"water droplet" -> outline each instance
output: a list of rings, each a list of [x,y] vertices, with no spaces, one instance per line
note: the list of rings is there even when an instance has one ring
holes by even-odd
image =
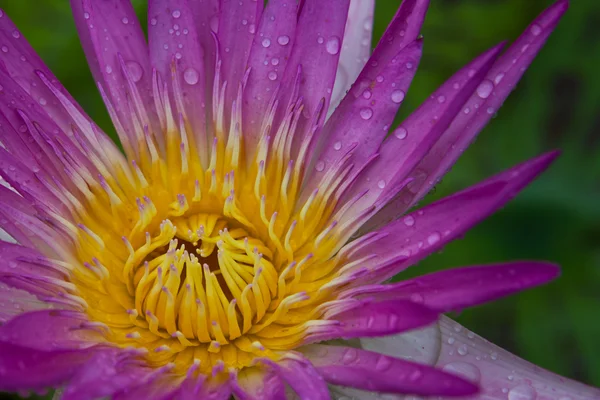
[[[478,96],[484,99],[488,98],[492,92],[494,87],[493,83],[489,80],[485,79],[487,80],[482,81],[480,85],[478,87],[476,91],[478,95]]]
[[[267,75],[269,80],[273,81],[277,79],[278,76],[276,72],[274,71],[270,71]]]
[[[333,37],[329,38],[326,44],[326,49],[329,54],[334,55],[338,54],[340,50],[340,39],[336,36],[331,36]]]
[[[380,83],[384,81],[384,77],[382,75],[378,75],[376,78],[376,80],[379,84]]]
[[[438,232],[434,232],[428,236],[427,241],[429,245],[433,245],[437,243],[440,239],[440,235]]]
[[[84,12],[83,17],[84,15],[84,19],[88,20],[90,18],[90,14],[88,12]]]
[[[401,90],[396,90],[391,93],[391,100],[395,103],[400,103],[404,100],[405,96],[405,92]]]
[[[499,84],[504,77],[505,75],[504,73],[500,73],[494,78],[494,82],[496,85]]]
[[[453,373],[457,375],[461,376],[475,383],[479,382],[481,378],[481,373],[479,369],[474,365],[470,363],[462,362],[452,362],[445,365],[442,369],[446,372]]]
[[[279,58],[276,58],[276,57],[272,59],[271,62],[272,65],[275,66],[279,65]]]
[[[183,72],[183,77],[186,83],[190,85],[195,85],[199,80],[199,75],[197,71],[193,68],[188,68]]]
[[[412,372],[411,373],[408,378],[409,378],[410,381],[414,382],[421,378],[423,374],[420,370],[417,369]]]
[[[7,53],[9,50],[7,46],[2,46],[1,49],[2,52]]]
[[[15,30],[12,32],[12,36],[17,39],[20,38],[21,35],[19,31],[17,30]]]
[[[317,38],[317,43],[321,44],[324,43],[324,38],[320,36]]]
[[[488,107],[486,110],[487,113],[489,114],[493,114],[495,111],[493,107]]]
[[[468,352],[467,346],[465,345],[461,345],[460,347],[459,345],[458,351],[457,349],[458,354],[463,356],[467,354]]]
[[[495,352],[492,352],[491,355],[490,354],[492,360],[497,360],[498,356],[499,355]]]
[[[123,17],[121,21],[122,21],[123,24],[128,24],[129,21],[127,17]]]
[[[392,364],[392,362],[389,357],[382,355],[377,359],[377,361],[375,366],[375,370],[381,372],[387,370]]]
[[[333,146],[333,148],[337,151],[339,151],[342,147],[342,143],[340,141],[336,141]]]
[[[372,93],[369,89],[365,89],[363,93],[362,92],[362,97],[366,99],[370,99],[372,97]]]
[[[150,23],[152,26],[156,26],[158,21],[157,20],[156,18],[152,18],[150,21]]]
[[[470,108],[466,107],[468,108],[466,108],[463,110],[464,114],[469,114],[470,112]]]
[[[219,24],[219,20],[217,15],[215,15],[211,17],[209,23],[211,31],[217,33],[218,31]]]
[[[528,385],[520,385],[511,389],[508,393],[508,400],[533,400],[537,398],[537,394],[534,388]]]
[[[535,36],[537,36],[541,34],[542,30],[542,28],[537,24],[533,24],[531,27],[531,33]]]
[[[173,18],[177,18],[176,19],[180,17],[181,16],[181,12],[178,10],[174,10],[172,13]]]
[[[134,61],[130,61],[125,64],[130,75],[132,80],[135,82],[139,82],[141,79],[143,74],[143,70],[139,63],[138,63]]]
[[[377,184],[377,185],[380,189],[384,189],[386,184],[385,180],[379,180]]]
[[[254,24],[250,24],[248,28],[249,33],[254,34],[256,31],[256,25]]]
[[[270,47],[271,43],[271,40],[267,38],[264,38],[262,41],[262,45],[265,49],[266,48]]]
[[[451,345],[455,343],[455,338],[451,337],[449,339],[448,337],[447,343]]]
[[[47,104],[47,100],[44,98],[40,98],[39,101],[40,105],[44,106],[45,105]]]
[[[277,40],[278,44],[282,45],[283,46],[288,45],[290,41],[290,37],[286,35],[281,35],[283,36],[279,36]]]
[[[352,348],[347,348],[342,357],[342,362],[345,364],[349,364],[356,360],[358,356],[358,353],[356,349]]]
[[[106,73],[110,74],[111,72],[112,74],[112,67],[108,65],[105,68]]]
[[[413,67],[414,66],[412,62],[407,62],[405,65],[407,69],[412,69]]]
[[[408,133],[406,129],[403,127],[398,127],[395,131],[394,133],[395,137],[402,140],[406,138]]]
[[[325,166],[324,162],[322,161],[318,161],[315,166],[315,169],[320,172],[324,170]]]
[[[365,120],[369,120],[373,115],[373,113],[372,109],[368,108],[362,108],[359,113],[362,119]]]
[[[440,103],[440,104],[445,102],[446,101],[446,97],[442,95],[439,95],[437,99],[438,103]]]
[[[408,215],[403,218],[403,221],[405,225],[410,227],[414,225],[415,223],[415,218],[413,217],[414,216]]]

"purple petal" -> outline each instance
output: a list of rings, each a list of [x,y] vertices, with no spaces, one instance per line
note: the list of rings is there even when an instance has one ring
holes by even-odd
[[[399,359],[372,352],[349,347],[320,345],[312,345],[302,348],[303,353],[309,358],[323,377],[331,384],[354,387],[360,389],[377,392],[409,394],[425,396],[465,396],[472,395],[478,392],[478,387],[470,382],[429,366]]]
[[[0,327],[0,341],[9,344],[45,351],[61,349],[78,349],[92,346],[100,339],[93,331],[84,329],[83,325],[87,321],[87,317],[80,313],[61,310],[41,310],[24,313],[13,318]],[[45,333],[40,336],[40,332]]]
[[[468,267],[452,269],[433,273],[408,280],[392,284],[365,286],[356,289],[351,296],[360,298],[364,297],[373,298],[378,301],[394,299],[403,299],[416,302],[439,312],[447,312],[459,310],[480,304],[549,282],[558,276],[560,269],[554,264],[539,262],[510,262],[512,263]]]
[[[324,111],[328,108],[341,49],[349,4],[349,0],[332,0],[325,2],[318,0],[304,0],[296,31],[295,44],[292,51],[284,79],[283,93],[291,93],[299,66],[302,71],[302,78],[299,89],[299,96],[304,99],[305,115],[312,116],[319,107],[320,102],[324,99]],[[325,115],[321,115],[323,120]]]
[[[260,17],[259,12],[263,7],[259,7],[259,1],[247,0],[222,0],[220,4],[220,12],[217,35],[219,40],[220,52],[223,64],[222,69],[222,79],[228,83],[225,99],[225,104],[226,108],[230,108],[233,101],[237,96],[238,90],[246,70],[252,44],[255,36],[257,24]]]
[[[0,276],[8,276],[12,275],[17,276],[34,277],[45,277],[55,279],[64,279],[68,277],[69,271],[68,271],[57,266],[45,257],[37,250],[12,243],[0,242]],[[4,194],[2,188],[0,188],[0,194]]]
[[[11,344],[0,341],[0,390],[7,391],[32,390],[40,390],[49,387],[58,387],[70,379],[92,355],[93,351],[89,349],[83,350],[66,350],[44,351]]]
[[[568,7],[568,1],[559,1],[541,14],[526,30],[521,36],[494,64],[479,88],[464,105],[463,109],[429,152],[409,174],[414,180],[410,187],[402,190],[398,197],[367,223],[365,230],[371,230],[393,217],[401,215],[425,196],[449,169],[482,129],[490,120],[514,88],[527,67],[538,53]]]
[[[418,40],[401,49],[387,65],[374,67],[367,65],[361,74],[361,78],[347,94],[342,102],[327,122],[321,134],[324,144],[319,154],[317,164],[321,166],[310,172],[305,191],[310,192],[319,186],[319,182],[337,165],[347,152],[351,151],[350,162],[354,163],[356,169],[361,169],[373,154],[377,151],[391,124],[402,102],[415,74],[422,50],[422,41]]]
[[[269,1],[265,10],[262,15],[258,29],[258,34],[254,38],[251,49],[249,62],[250,74],[244,94],[244,138],[247,154],[251,156],[262,134],[261,128],[263,124],[263,118],[268,114],[268,106],[276,92],[286,69],[291,51],[294,45],[298,9],[296,4],[283,0]]]
[[[427,348],[430,353],[427,357],[435,366],[449,373],[461,376],[479,385],[482,391],[479,398],[492,400],[519,399],[553,400],[560,399],[585,400],[600,398],[600,390],[556,375],[515,356],[466,329],[459,324],[446,317],[442,316],[436,328],[421,332],[421,342],[435,340],[440,346]],[[389,355],[402,355],[421,350],[416,348],[417,342],[404,340],[402,335],[392,337],[360,340],[366,347],[373,351],[382,352]]]
[[[132,111],[129,102],[133,95],[132,90],[136,89],[140,97],[142,109],[135,110],[143,125],[149,125],[151,132],[160,132],[160,126],[153,110],[154,105],[152,94],[151,71],[147,47],[144,35],[132,5],[129,1],[111,0],[102,1],[82,0],[70,0],[79,36],[91,70],[95,79],[106,95],[112,109],[111,117],[127,153],[134,158],[133,150],[137,145],[134,132]],[[162,139],[158,134],[157,139]]]
[[[556,157],[558,153],[552,152],[518,165],[479,184],[429,205],[387,225],[377,232],[368,246],[361,246],[359,240],[348,245],[351,249],[354,245],[357,249],[352,252],[352,259],[374,255],[364,267],[371,267],[371,273],[366,275],[357,282],[363,284],[367,282],[377,283],[385,281],[433,252],[438,251],[449,242],[461,236],[474,225],[503,205],[540,173],[547,168]]]
[[[330,400],[329,391],[323,378],[309,361],[299,354],[294,353],[276,362],[266,359],[260,360],[264,363],[271,367],[298,395],[300,399],[321,400]]]
[[[381,146],[379,157],[366,168],[359,176],[346,198],[352,198],[363,191],[368,191],[357,205],[361,209],[365,209],[374,204],[378,209],[384,206],[405,184],[407,175],[427,152],[449,125],[466,100],[470,97],[488,71],[501,49],[501,46],[496,46],[483,54],[458,72],[431,96],[388,137]]]
[[[340,57],[336,73],[332,96],[327,118],[332,114],[334,109],[339,105],[348,90],[357,77],[370,56],[375,0],[351,0],[348,13]]]
[[[368,300],[357,301],[355,306],[349,310],[345,310],[335,315],[329,315],[328,320],[337,322],[328,326],[320,326],[315,330],[308,329],[310,333],[307,337],[305,343],[309,343],[340,338],[349,339],[347,338],[382,336],[394,334],[422,327],[437,321],[438,313],[423,306],[409,301],[401,300],[393,300],[378,302]]]
[[[164,107],[158,111],[163,131],[167,131],[166,118],[172,118],[178,124],[180,113],[191,126],[191,133],[195,139],[192,144],[199,154],[201,159],[207,164],[208,160],[207,149],[209,149],[206,126],[206,112],[211,107],[207,107],[206,88],[206,74],[204,64],[204,53],[199,40],[192,12],[188,0],[153,0],[149,2],[148,17],[149,44],[151,64],[156,70],[161,80],[169,90],[170,97],[161,100],[169,103],[175,114],[169,116],[161,114],[168,112]],[[157,90],[162,93],[162,88],[157,80]]]
[[[33,295],[23,290],[17,289],[0,282],[0,323],[4,323],[21,314],[33,311],[46,309],[50,307],[50,305],[38,299]]]

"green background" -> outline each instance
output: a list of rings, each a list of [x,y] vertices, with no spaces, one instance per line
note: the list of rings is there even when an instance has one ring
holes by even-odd
[[[456,266],[519,259],[547,259],[563,265],[563,276],[554,283],[490,304],[465,311],[457,317],[460,322],[488,339],[545,368],[600,387],[600,72],[600,0],[573,0],[571,8],[504,107],[429,198],[427,202],[461,189],[514,164],[553,148],[562,148],[563,154],[551,169],[506,207],[468,233],[464,238],[447,246],[442,253],[433,255],[410,271],[412,275]],[[433,0],[423,30],[425,49],[420,69],[399,117],[405,116],[450,75],[482,51],[504,39],[514,40],[533,18],[550,4],[552,0]],[[11,17],[60,80],[106,132],[114,132],[88,70],[78,40],[67,0],[0,0],[0,5]],[[377,3],[374,32],[377,41],[399,5],[400,0],[381,0]],[[145,2],[133,0],[140,15],[144,19]],[[1,399],[12,397],[0,394]]]

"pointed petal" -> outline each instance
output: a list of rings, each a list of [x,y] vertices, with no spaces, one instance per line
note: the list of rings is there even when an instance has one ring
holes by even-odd
[[[142,126],[148,124],[151,132],[160,133],[160,126],[153,108],[151,73],[148,50],[144,35],[132,5],[129,1],[109,0],[102,1],[82,0],[70,0],[74,18],[82,45],[95,80],[107,96],[107,100],[115,111],[111,116],[124,147],[130,154],[137,146],[133,122],[133,118],[140,118]],[[140,94],[142,110],[136,110],[137,117],[135,117],[130,109],[129,100],[132,96],[130,82]],[[126,67],[122,69],[121,58]]]
[[[207,147],[209,142],[206,133],[206,111],[210,109],[206,102],[206,96],[207,88],[204,62],[204,53],[199,40],[192,11],[187,0],[153,0],[149,2],[148,11],[149,24],[148,29],[150,57],[151,63],[168,89],[170,94],[169,99],[163,99],[164,103],[168,100],[175,114],[169,117],[178,123],[180,113],[189,124],[194,138],[194,144],[200,155],[200,159],[208,163]],[[161,121],[163,132],[167,129],[165,122]],[[162,93],[162,87],[157,83],[157,90]],[[159,109],[159,116],[168,110]],[[155,97],[160,93],[154,93]]]
[[[396,198],[368,222],[364,228],[365,231],[372,230],[394,216],[399,216],[422,199],[451,167],[502,105],[558,23],[568,6],[568,1],[559,1],[541,14],[494,64],[479,88],[464,105],[463,109],[429,152],[409,174],[414,180],[410,187],[402,190]]]
[[[303,400],[327,400],[330,398],[328,389],[324,380],[318,372],[310,362],[299,354],[292,354],[277,362],[266,359],[260,360],[264,363],[272,368],[299,396]]]
[[[432,253],[439,250],[449,242],[461,236],[474,225],[502,206],[541,172],[546,169],[557,156],[557,152],[552,152],[518,165],[479,184],[429,205],[387,225],[377,232],[374,241],[368,246],[362,246],[352,253],[352,258],[357,259],[371,255],[375,255],[369,262],[372,268],[371,273],[359,278],[360,282],[383,282]],[[352,242],[348,246],[353,247]]]
[[[60,310],[41,310],[21,314],[13,318],[0,327],[0,341],[9,344],[45,351],[61,349],[74,349],[90,347],[100,338],[90,330],[86,330],[83,326],[87,319],[85,315],[75,312]],[[40,336],[40,332],[45,333]]]
[[[325,2],[318,0],[304,0],[296,31],[295,44],[290,57],[283,84],[283,93],[291,93],[299,66],[302,71],[302,80],[300,84],[299,96],[304,99],[305,115],[312,116],[318,108],[320,103],[324,98],[326,111],[328,108],[341,49],[349,4],[349,0],[333,0]]]
[[[355,81],[370,55],[375,1],[373,0],[351,0],[350,2],[339,62],[336,73],[332,96],[327,118],[329,118],[335,109],[340,103],[354,81]]]
[[[437,321],[438,313],[423,306],[409,301],[401,300],[394,300],[375,302],[367,300],[357,301],[355,306],[349,310],[341,312],[328,318],[328,319],[337,323],[326,326],[319,326],[317,331],[309,329],[309,334],[306,338],[305,343],[312,343],[320,341],[342,338],[346,339],[358,337],[385,336],[422,327]]]
[[[225,104],[227,108],[231,107],[232,102],[237,96],[238,89],[246,70],[250,52],[256,31],[256,27],[260,18],[259,11],[263,8],[259,6],[260,1],[248,0],[222,0],[221,5],[217,35],[219,40],[220,52],[223,64],[222,70],[223,76],[223,80],[227,81],[228,85],[225,98]]]
[[[290,54],[294,45],[298,9],[296,4],[283,0],[269,1],[265,10],[262,15],[257,34],[254,38],[248,64],[250,71],[248,82],[244,94],[244,138],[247,154],[252,155],[262,134],[263,119],[267,116],[268,106],[277,92],[287,66]]]
[[[479,385],[482,389],[481,398],[490,400],[512,398],[518,399],[533,398],[540,400],[570,399],[575,400],[584,400],[600,398],[600,390],[556,375],[515,356],[464,328],[459,324],[443,316],[436,330],[432,329],[424,333],[439,342],[439,347],[428,349],[435,365],[447,372],[461,376]],[[399,341],[403,335],[398,335],[393,337],[360,340],[364,346],[374,351],[397,355],[412,351],[413,342]]]
[[[309,358],[323,377],[331,384],[347,386],[370,391],[428,396],[465,396],[472,395],[478,392],[477,386],[465,380],[428,366],[383,355],[377,353],[349,347],[321,345],[312,345],[302,348],[303,353]]]
[[[560,271],[559,267],[553,264],[540,262],[513,262],[509,263],[468,267],[451,269],[437,272],[392,284],[362,286],[341,296],[350,296],[354,298],[372,297],[377,300],[404,299],[418,303],[438,312],[450,312],[474,306],[490,301],[536,286],[546,283],[556,278]]]
[[[362,192],[368,191],[357,205],[358,209],[365,209],[375,204],[378,209],[382,207],[404,186],[408,174],[412,169],[429,150],[448,126],[462,106],[475,90],[489,69],[501,50],[501,46],[496,46],[483,54],[457,73],[431,96],[386,139],[381,146],[379,157],[361,172],[346,198],[350,199]]]

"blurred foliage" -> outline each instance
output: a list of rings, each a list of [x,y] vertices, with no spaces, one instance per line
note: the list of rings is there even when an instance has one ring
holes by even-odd
[[[452,244],[407,272],[408,276],[456,266],[520,259],[547,259],[563,265],[563,276],[552,284],[487,305],[465,311],[457,317],[460,322],[488,339],[545,368],[600,387],[600,237],[600,78],[600,2],[596,0],[574,0],[569,11],[519,85],[499,113],[426,202],[436,199],[470,185],[514,164],[553,148],[562,148],[563,154],[551,169],[506,207],[468,233],[463,239]],[[399,120],[412,110],[457,69],[481,52],[504,39],[514,40],[533,18],[550,4],[552,0],[433,0],[423,30],[425,49],[419,72],[400,113]],[[114,132],[86,64],[66,0],[0,0],[0,5],[11,17],[53,71],[96,122],[108,132]],[[399,4],[400,0],[386,0],[377,2],[374,41],[380,37]],[[142,0],[133,0],[139,12],[140,18],[144,19],[145,5]]]

